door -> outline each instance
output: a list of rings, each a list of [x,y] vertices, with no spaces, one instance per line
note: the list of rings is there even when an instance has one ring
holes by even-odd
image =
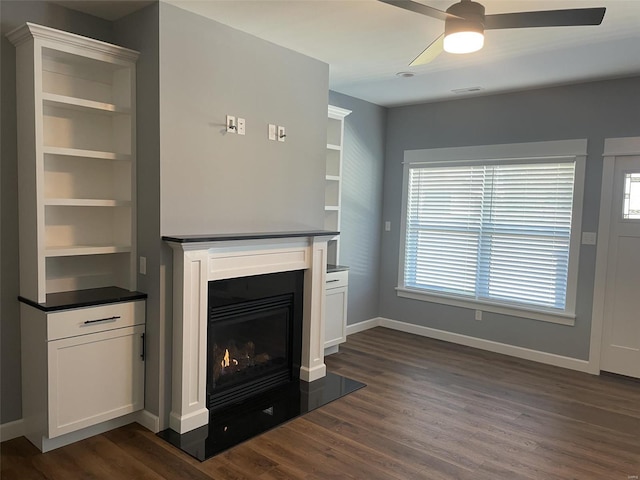
[[[613,193],[606,273],[603,332],[600,369],[605,371],[640,378],[640,155],[631,157],[617,157],[615,161]]]
[[[62,339],[48,342],[49,382],[49,439],[142,409],[144,405],[144,371],[143,346],[145,325],[123,328]]]
[[[326,290],[325,316],[325,342],[324,347],[327,348],[343,343],[346,339],[346,322],[347,300],[347,287],[339,287]]]

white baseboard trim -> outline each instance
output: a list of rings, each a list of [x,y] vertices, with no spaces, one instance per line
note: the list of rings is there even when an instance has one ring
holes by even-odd
[[[380,326],[380,321],[383,320],[379,317],[359,322],[351,325],[347,325],[346,330],[346,334],[347,336]]]
[[[117,420],[115,421],[105,422],[99,426],[96,430],[84,429],[89,433],[88,437],[123,425],[135,421],[141,425],[155,433],[159,432],[159,417],[151,413],[146,410],[142,410],[136,414],[130,414],[126,416],[126,423]],[[24,427],[23,418],[15,421],[9,422],[4,424],[0,424],[0,442],[10,440],[24,435]],[[87,438],[87,436],[81,434],[77,439]],[[65,436],[71,438],[72,434]],[[57,446],[52,447],[57,449]],[[73,441],[78,441],[74,439]]]
[[[137,411],[129,414],[94,425],[77,430],[51,439],[43,436],[33,435],[32,436],[26,435],[29,440],[44,453],[109,431],[137,421]]]
[[[141,425],[154,433],[158,433],[160,430],[160,424],[159,417],[153,414],[146,410],[143,410],[138,413],[138,417],[137,422]]]
[[[587,373],[592,373],[588,361],[530,349],[464,335],[393,320],[384,318],[380,318],[380,326],[391,329],[422,336],[454,343],[510,356]]]
[[[2,442],[16,438],[24,435],[24,427],[23,420],[19,418],[19,420],[8,422],[4,424],[0,424],[0,442]]]

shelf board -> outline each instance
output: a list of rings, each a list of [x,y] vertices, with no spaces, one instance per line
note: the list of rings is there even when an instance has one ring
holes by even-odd
[[[78,157],[112,160],[130,161],[133,157],[129,154],[126,154],[106,151],[86,150],[81,149],[60,147],[44,146],[43,149],[43,154]]]
[[[130,206],[132,202],[128,201],[109,199],[80,199],[58,198],[49,198],[44,201],[45,206],[71,206],[94,207],[109,207]]]
[[[327,144],[327,149],[331,150],[335,150],[339,151],[343,148],[339,145],[331,144]]]
[[[131,114],[131,109],[127,107],[121,107],[114,104],[89,100],[81,98],[49,93],[43,93],[43,100],[44,104],[63,108],[87,111],[91,111],[104,114]]]
[[[336,175],[326,175],[326,180],[331,181],[340,181],[341,179],[341,177]]]
[[[125,245],[86,246],[75,245],[74,246],[52,247],[45,248],[45,256],[48,257],[77,256],[122,253],[131,252],[131,246]]]
[[[340,207],[338,206],[325,206],[325,211],[339,211],[340,209]]]

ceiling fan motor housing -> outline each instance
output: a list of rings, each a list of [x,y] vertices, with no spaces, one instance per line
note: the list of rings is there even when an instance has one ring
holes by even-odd
[[[462,31],[484,33],[485,11],[484,6],[479,3],[468,0],[462,0],[461,2],[454,4],[447,9],[446,12],[461,18],[447,18],[445,22],[445,36],[454,33]]]

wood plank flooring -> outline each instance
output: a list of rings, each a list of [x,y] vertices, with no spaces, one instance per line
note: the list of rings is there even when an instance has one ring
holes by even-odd
[[[364,479],[499,480],[637,479],[640,474],[640,382],[610,375],[593,376],[380,328],[350,336],[338,353],[326,359],[330,371],[367,383],[367,387],[200,464],[136,423],[42,455],[23,437],[2,443],[0,477],[4,480],[85,479],[296,480]]]

